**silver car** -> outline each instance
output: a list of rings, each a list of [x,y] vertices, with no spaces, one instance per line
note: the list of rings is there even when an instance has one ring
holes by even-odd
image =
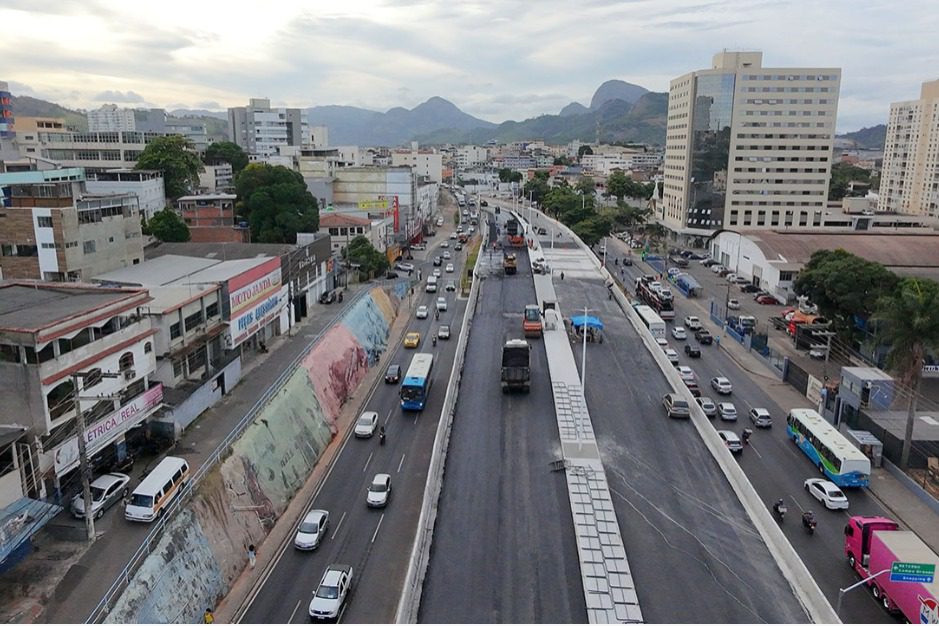
[[[107,509],[124,498],[128,492],[127,485],[131,479],[128,475],[120,473],[108,473],[97,478],[90,484],[91,496],[91,509],[94,519],[100,518]],[[85,518],[85,505],[82,493],[78,493],[71,501],[70,509],[73,516],[80,519]]]
[[[718,413],[720,418],[725,421],[736,421],[738,417],[737,411],[735,405],[730,402],[722,402],[718,404]]]
[[[327,511],[316,509],[310,511],[304,518],[297,530],[294,543],[295,548],[302,550],[311,550],[316,549],[328,531],[329,521],[329,515]]]

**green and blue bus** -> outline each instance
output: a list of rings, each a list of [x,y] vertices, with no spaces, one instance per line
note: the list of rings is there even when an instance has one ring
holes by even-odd
[[[402,383],[400,390],[401,406],[403,410],[412,411],[422,411],[425,407],[432,381],[433,354],[427,353],[417,353],[413,357]]]
[[[871,468],[870,459],[844,437],[837,429],[813,409],[791,409],[787,418],[787,434],[792,440],[812,461],[823,475],[840,487],[868,487]]]

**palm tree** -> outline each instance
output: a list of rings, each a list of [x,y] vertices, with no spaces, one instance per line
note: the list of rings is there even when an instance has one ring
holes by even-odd
[[[936,349],[939,344],[939,316],[936,312],[939,305],[939,283],[910,277],[902,279],[894,292],[880,300],[875,319],[883,323],[884,337],[891,347],[887,357],[887,364],[898,376],[901,382],[911,390],[905,433],[900,462],[901,469],[906,470],[908,466],[914,423],[923,368],[927,351]]]

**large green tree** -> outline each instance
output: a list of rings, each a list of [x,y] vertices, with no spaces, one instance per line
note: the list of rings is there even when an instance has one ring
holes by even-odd
[[[385,255],[378,251],[366,237],[362,235],[358,235],[352,239],[343,251],[343,256],[351,263],[359,265],[359,270],[366,280],[383,272],[389,267],[389,263]]]
[[[575,185],[575,189],[584,195],[591,196],[593,195],[596,189],[596,184],[593,178],[588,176],[582,176]]]
[[[620,170],[614,170],[607,179],[607,195],[617,198],[617,200],[622,201],[628,198],[647,199],[651,197],[654,191],[654,183],[645,183],[637,182]]]
[[[878,263],[868,261],[842,249],[832,250],[819,250],[813,253],[809,261],[798,275],[794,285],[796,293],[807,296],[817,305],[822,314],[831,320],[835,328],[843,335],[850,335],[855,327],[854,315],[866,318],[872,314],[880,297],[891,292],[897,283],[897,276]]]
[[[233,142],[225,141],[213,143],[209,145],[205,152],[204,158],[205,164],[214,164],[218,162],[228,162],[232,167],[233,173],[236,177],[249,163],[249,158],[246,152],[239,146]]]
[[[877,311],[874,317],[879,329],[883,330],[882,338],[891,346],[887,358],[888,366],[909,389],[908,412],[900,463],[900,467],[905,470],[908,466],[922,373],[927,351],[935,353],[939,348],[939,292],[939,284],[933,281],[909,277],[900,280],[893,290],[878,301]]]
[[[498,170],[498,175],[500,182],[506,183],[509,182],[520,182],[523,177],[521,173],[513,170],[509,168],[502,168]]]
[[[190,240],[191,236],[190,230],[185,222],[175,211],[170,208],[166,208],[161,211],[155,213],[146,223],[146,232],[163,242],[185,242]]]
[[[201,160],[194,150],[192,143],[184,137],[179,135],[169,135],[151,139],[138,158],[135,168],[141,170],[160,170],[163,174],[166,198],[175,199],[192,192],[198,178],[198,174],[203,168]]]
[[[299,173],[282,166],[274,166],[264,163],[249,164],[236,178],[236,192],[238,196],[238,212],[249,221],[253,241],[265,243],[295,243],[297,232],[316,232],[319,227],[319,214],[317,200],[308,190],[302,177]]]
[[[548,182],[548,172],[544,171],[537,171],[532,179],[525,183],[523,190],[523,195],[530,198],[541,204],[550,189]]]
[[[571,228],[586,245],[593,246],[603,238],[610,234],[612,224],[608,218],[599,215],[593,214],[574,224]]]
[[[840,200],[849,195],[848,185],[853,181],[868,183],[873,185],[875,181],[871,181],[871,171],[843,162],[832,164],[829,192],[829,200]]]

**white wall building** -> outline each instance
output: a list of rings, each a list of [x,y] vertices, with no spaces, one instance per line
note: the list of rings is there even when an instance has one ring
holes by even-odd
[[[664,172],[664,197],[658,219],[680,237],[705,235],[723,227],[736,229],[813,226],[826,208],[841,72],[839,68],[764,68],[760,52],[723,52],[715,54],[711,69],[690,72],[671,81],[670,87]]]
[[[86,190],[92,194],[102,195],[125,194],[129,193],[137,196],[140,213],[148,219],[155,213],[164,209],[167,205],[164,182],[162,172],[155,170],[141,170],[115,169],[89,174],[86,183]]]
[[[462,146],[457,150],[456,157],[457,166],[462,169],[473,167],[487,162],[489,153],[488,149],[484,147],[474,146]]]
[[[228,108],[228,133],[232,141],[244,149],[248,154],[264,158],[278,155],[278,146],[303,146],[303,117],[300,109],[286,108],[271,108],[269,98],[251,98],[247,107]]]
[[[205,165],[203,170],[199,175],[199,188],[206,193],[211,193],[228,192],[234,190],[233,175],[233,169],[230,163],[221,163],[217,165]]]
[[[425,151],[410,150],[412,151],[393,151],[391,155],[391,163],[392,167],[403,166],[408,166],[412,168],[416,175],[428,178],[434,182],[441,183],[443,174],[443,154]]]
[[[923,83],[919,100],[891,103],[886,139],[878,210],[910,214],[939,215],[939,80]]]
[[[89,132],[111,132],[132,131],[136,130],[135,114],[133,109],[128,109],[120,108],[113,104],[105,104],[100,109],[88,111],[87,116]]]

